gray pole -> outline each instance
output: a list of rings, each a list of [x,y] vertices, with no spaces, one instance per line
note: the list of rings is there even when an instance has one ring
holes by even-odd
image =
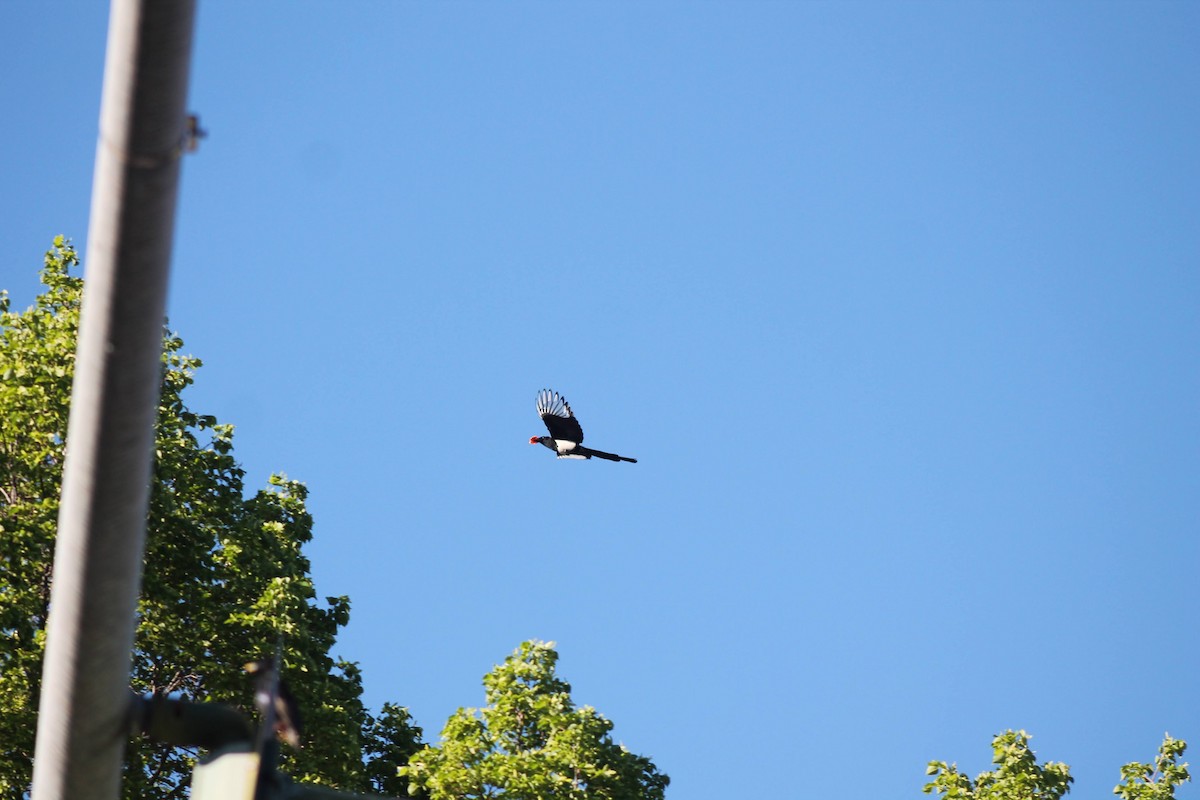
[[[86,265],[86,278],[69,425],[37,733],[32,795],[35,800],[114,800],[118,795],[130,696],[128,685],[143,554],[155,415],[160,381],[161,342],[180,157],[185,131],[185,108],[195,0],[112,0]]]

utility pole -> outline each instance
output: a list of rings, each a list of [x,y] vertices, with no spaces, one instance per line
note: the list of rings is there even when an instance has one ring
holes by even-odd
[[[195,0],[112,0],[80,325],[54,565],[32,787],[32,800],[114,800],[118,797],[123,750],[128,733],[129,675],[144,546],[155,418],[161,375],[161,343],[181,154],[189,131],[185,111]]]

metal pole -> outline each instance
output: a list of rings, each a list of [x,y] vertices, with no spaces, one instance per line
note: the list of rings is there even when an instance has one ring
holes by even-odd
[[[161,377],[161,342],[180,157],[185,129],[185,108],[195,0],[112,0],[86,265],[86,278],[68,434],[36,744],[32,796],[34,800],[113,800],[118,797],[122,755],[127,732],[128,685],[143,553],[156,406]]]

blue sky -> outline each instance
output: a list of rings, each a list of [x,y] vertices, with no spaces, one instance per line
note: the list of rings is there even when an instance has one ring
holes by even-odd
[[[190,105],[211,135],[184,165],[169,308],[172,325],[205,363],[189,402],[237,426],[236,449],[254,487],[278,470],[309,484],[317,534],[309,550],[321,595],[350,594],[354,613],[336,652],[363,665],[369,703],[405,703],[433,738],[454,708],[483,704],[480,677],[525,638],[556,640],[575,698],[614,719],[616,737],[670,774],[672,798],[919,796],[928,759],[956,760],[971,775],[989,766],[991,736],[1007,727],[1029,729],[1039,756],[1072,764],[1076,796],[1107,796],[1124,761],[1150,759],[1165,731],[1200,745],[1197,626],[1200,603],[1200,226],[1200,7],[1189,3],[257,3],[200,3]],[[84,249],[107,13],[99,4],[5,5],[0,30],[1,282],[21,308],[33,299],[41,254],[60,231]],[[527,438],[542,433],[533,398],[545,386],[566,394],[594,447],[639,457],[638,465],[558,461]]]

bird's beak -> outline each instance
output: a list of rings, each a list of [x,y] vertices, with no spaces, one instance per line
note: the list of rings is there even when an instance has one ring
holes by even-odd
[[[529,443],[531,444],[535,444],[539,443],[539,437],[535,436],[534,436],[530,438]]]

